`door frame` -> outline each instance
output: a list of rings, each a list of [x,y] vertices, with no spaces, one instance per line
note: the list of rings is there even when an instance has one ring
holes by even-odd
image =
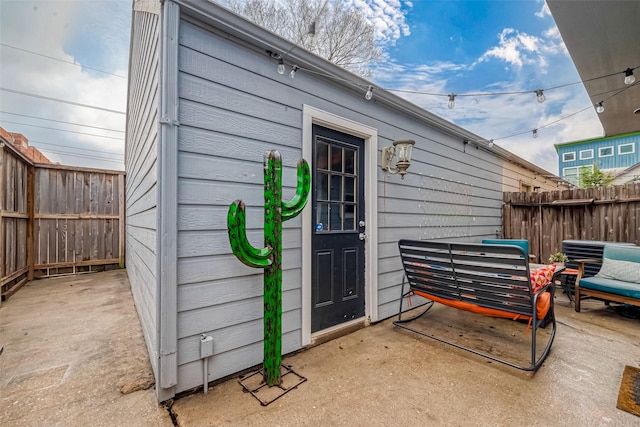
[[[302,152],[302,157],[306,159],[313,159],[312,125],[316,124],[364,139],[365,161],[365,210],[366,220],[365,233],[366,237],[365,244],[364,286],[365,298],[365,319],[369,322],[374,322],[378,320],[377,269],[377,258],[378,236],[377,219],[378,215],[377,204],[377,168],[378,140],[377,129],[371,127],[304,104],[303,109],[302,137],[303,141]],[[308,203],[302,213],[302,269],[301,312],[302,316],[301,345],[306,346],[312,343],[311,324],[312,302],[311,294],[312,270],[312,205]],[[350,326],[349,321],[343,325],[339,325],[335,328]],[[327,331],[319,331],[312,335],[319,335]],[[312,192],[314,183],[312,181]]]

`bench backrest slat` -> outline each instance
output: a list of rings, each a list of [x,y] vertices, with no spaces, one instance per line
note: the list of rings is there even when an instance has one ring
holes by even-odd
[[[533,298],[531,290],[529,264],[528,257],[520,247],[514,246],[407,240],[400,240],[399,245],[402,262],[410,287],[428,294],[448,299],[468,302],[480,306],[521,314],[531,315],[533,308]]]

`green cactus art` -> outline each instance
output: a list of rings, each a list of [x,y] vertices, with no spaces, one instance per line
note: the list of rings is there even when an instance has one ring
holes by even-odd
[[[282,202],[282,160],[278,151],[269,151],[264,154],[264,247],[259,249],[252,246],[246,236],[246,219],[244,202],[237,200],[230,205],[227,221],[230,244],[233,252],[240,261],[251,267],[264,269],[264,345],[263,380],[269,387],[281,384],[280,368],[282,353],[282,222],[293,218],[300,214],[306,203],[310,189],[310,169],[305,159],[300,159],[297,166],[297,186],[295,196],[288,202]]]

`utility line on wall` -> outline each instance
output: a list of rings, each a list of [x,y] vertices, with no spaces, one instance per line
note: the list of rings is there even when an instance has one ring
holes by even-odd
[[[66,60],[46,55],[36,52],[14,46],[3,43],[0,43],[0,47],[1,46],[17,50],[23,52],[35,55],[49,59],[61,62],[94,71],[114,76],[120,78],[127,79],[127,77],[113,73],[98,69],[86,66],[81,64]]]
[[[29,115],[9,112],[7,111],[0,111],[0,114],[6,114],[35,119],[40,120],[49,121],[59,123],[91,128],[113,132],[121,133],[125,133],[125,131],[121,130],[107,128],[96,126],[84,124],[70,122],[66,121],[51,119]]]
[[[123,137],[116,137],[100,135],[83,132],[68,130],[56,128],[41,126],[29,124],[10,121],[0,118],[0,122],[2,122],[20,125],[52,130],[63,132],[73,133],[78,134],[96,137],[102,138],[113,139],[121,141],[125,141]]]
[[[120,114],[124,115],[127,114],[123,111],[108,109],[107,108],[69,101],[58,98],[48,97],[36,94],[0,87],[0,91],[4,91],[21,95],[39,98],[51,101],[56,102],[64,103],[77,106],[99,110],[111,113]]]

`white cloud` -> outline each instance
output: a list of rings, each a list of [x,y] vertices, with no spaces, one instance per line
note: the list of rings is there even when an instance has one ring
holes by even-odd
[[[548,16],[551,16],[550,10],[549,10],[548,6],[544,0],[537,0],[542,3],[542,7],[541,7],[540,11],[536,12],[535,16],[539,18],[544,18]]]
[[[123,76],[127,74],[129,28],[131,4],[127,1],[70,2],[64,1],[0,1],[0,33],[3,45],[0,49],[2,60],[0,67],[0,87],[66,101],[120,111],[125,111],[127,80],[110,74],[101,73],[49,58],[45,56],[106,71]],[[0,125],[7,130],[24,134],[32,145],[44,152],[51,160],[71,165],[115,169],[123,169],[125,115],[84,107],[3,91],[0,97]],[[82,33],[89,50],[84,50],[82,44],[72,43]],[[94,58],[99,58],[102,63],[94,64]],[[62,152],[77,154],[73,156]]]
[[[404,10],[402,0],[345,0],[346,7],[355,7],[361,11],[367,19],[374,27],[376,40],[383,45],[393,45],[401,36],[409,36],[411,32],[409,26],[406,22],[406,11],[412,7],[412,3],[408,1],[404,1]]]
[[[499,44],[489,49],[479,58],[479,62],[487,61],[493,58],[501,60],[520,69],[525,63],[530,64],[536,62],[532,55],[539,53],[539,47],[540,41],[537,37],[523,33],[512,28],[505,28],[498,36],[499,40]]]

